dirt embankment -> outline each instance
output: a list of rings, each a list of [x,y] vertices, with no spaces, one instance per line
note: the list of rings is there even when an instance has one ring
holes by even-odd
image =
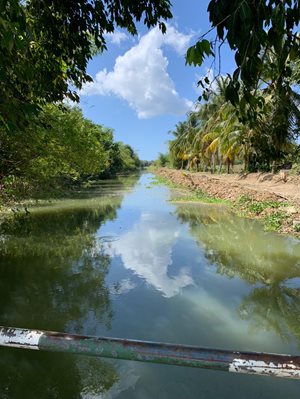
[[[205,173],[197,173],[163,168],[155,170],[156,174],[180,186],[193,190],[201,190],[209,195],[219,199],[228,200],[232,202],[236,211],[240,209],[245,216],[256,217],[261,219],[268,218],[272,221],[281,219],[273,230],[277,230],[281,232],[295,235],[299,235],[300,231],[300,176],[287,176],[286,181],[279,175],[254,173],[245,175],[213,175]],[[244,197],[244,201],[240,200]]]

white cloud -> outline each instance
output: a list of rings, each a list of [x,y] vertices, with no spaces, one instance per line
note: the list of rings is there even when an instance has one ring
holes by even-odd
[[[135,110],[139,118],[148,118],[165,114],[169,114],[182,115],[191,109],[193,103],[187,99],[181,98],[176,90],[174,83],[167,71],[168,64],[168,60],[163,53],[162,46],[170,46],[178,55],[182,56],[189,44],[192,35],[185,35],[179,32],[173,26],[168,26],[166,35],[163,35],[158,28],[154,28],[145,35],[141,37],[138,44],[127,51],[124,55],[117,57],[114,67],[112,71],[102,70],[96,74],[94,82],[86,84],[81,92],[81,95],[115,95],[128,102],[129,106]]]
[[[119,295],[126,294],[132,290],[132,289],[136,288],[136,284],[129,279],[124,279],[116,284],[112,285],[110,288],[110,293],[113,295]]]
[[[128,35],[124,32],[118,31],[120,30],[115,30],[113,33],[109,33],[105,34],[105,38],[109,41],[114,44],[119,45],[124,41],[125,41],[129,39]]]
[[[170,46],[180,55],[184,55],[186,51],[193,36],[193,34],[186,35],[176,30],[173,26],[167,25],[167,30],[165,34],[162,34],[160,30],[156,27],[151,30],[145,35],[141,37],[138,47],[143,47],[150,52],[153,49],[161,48],[164,45]]]
[[[179,233],[176,221],[170,221],[166,224],[163,220],[158,220],[156,215],[143,213],[141,217],[140,221],[128,232],[120,236],[118,241],[112,242],[111,247],[112,254],[121,256],[125,268],[131,270],[136,274],[147,281],[147,283],[153,286],[158,290],[162,292],[164,296],[169,298],[174,296],[180,292],[182,288],[194,284],[192,277],[190,275],[188,268],[182,267],[176,276],[168,276],[172,265],[172,249],[177,239]]]

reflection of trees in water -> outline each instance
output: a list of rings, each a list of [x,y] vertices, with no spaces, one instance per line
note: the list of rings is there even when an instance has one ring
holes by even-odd
[[[122,201],[120,197],[101,199],[90,207],[75,206],[48,211],[41,209],[28,215],[18,215],[13,222],[2,223],[2,240],[0,250],[0,325],[93,334],[101,322],[109,326],[112,315],[108,288],[104,285],[111,259],[104,251],[102,241],[95,238],[95,233],[106,220],[115,218],[117,209]],[[99,360],[62,354],[30,353],[30,351],[14,351],[1,348],[0,365],[0,398],[54,398],[73,399],[80,398],[83,388],[97,392],[106,391],[118,378],[112,366]]]
[[[190,224],[190,232],[204,249],[206,257],[211,261],[215,263],[219,273],[224,274],[230,277],[238,277],[250,283],[261,283],[266,284],[279,283],[292,278],[300,277],[300,242],[281,236],[264,232],[259,224],[248,219],[235,217],[231,213],[219,210],[215,207],[178,206],[176,213],[180,221]]]
[[[239,308],[239,314],[242,319],[249,320],[254,330],[264,329],[267,330],[273,330],[284,340],[288,340],[292,334],[300,343],[300,289],[277,285],[270,285],[272,286],[258,288],[254,289],[248,296],[244,298]]]
[[[4,231],[0,254],[1,292],[0,301],[1,313],[0,320],[3,325],[13,325],[31,328],[50,329],[62,329],[71,323],[75,331],[79,332],[82,324],[82,319],[86,317],[89,311],[94,312],[98,320],[108,322],[111,316],[108,289],[104,286],[104,281],[110,262],[109,256],[105,254],[100,241],[96,242],[95,233],[104,221],[115,217],[120,200],[114,202],[110,201],[94,209],[65,210],[52,213],[39,212],[28,215],[20,215],[14,223],[2,227]]]
[[[121,195],[122,193],[131,191],[137,182],[140,177],[140,172],[135,172],[128,175],[119,176],[115,178],[111,179],[100,180],[94,181],[89,181],[87,189],[82,189],[76,193],[76,198],[84,198],[88,197],[101,195],[102,196],[113,195],[113,196],[117,195]]]
[[[300,288],[291,288],[286,285],[287,281],[300,276],[300,242],[290,238],[264,232],[259,224],[247,219],[238,218],[229,213],[217,208],[187,205],[177,207],[176,214],[180,221],[189,224],[190,232],[204,249],[206,257],[217,267],[217,272],[230,277],[237,277],[251,284],[263,284],[263,287],[255,288],[242,302],[239,311],[241,318],[249,320],[254,327],[269,330],[273,330],[283,338],[287,338],[292,333],[300,342]]]
[[[72,354],[51,353],[34,351],[29,351],[7,348],[1,348],[0,365],[0,395],[1,399],[81,399],[84,393],[91,395],[98,395],[108,390],[116,382],[118,378],[113,366],[110,363],[101,361],[95,358],[80,357]]]

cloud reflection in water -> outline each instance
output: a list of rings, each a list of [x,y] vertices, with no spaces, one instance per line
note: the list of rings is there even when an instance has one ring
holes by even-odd
[[[183,288],[194,284],[193,280],[187,267],[182,267],[177,275],[173,277],[169,276],[170,269],[173,264],[172,255],[172,250],[179,235],[179,230],[177,222],[171,216],[167,219],[148,213],[142,213],[140,219],[133,227],[130,231],[120,236],[119,240],[111,243],[111,250],[113,255],[121,257],[125,268],[131,270],[140,277],[144,279],[152,286],[163,293],[163,296],[170,298],[178,294]]]

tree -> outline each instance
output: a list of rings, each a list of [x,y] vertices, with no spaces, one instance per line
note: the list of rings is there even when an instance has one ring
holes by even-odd
[[[32,118],[29,125],[22,131],[17,131],[12,135],[3,130],[0,133],[2,155],[0,166],[0,177],[11,175],[33,179],[42,180],[51,178],[64,177],[76,179],[81,176],[99,173],[108,167],[108,157],[102,142],[106,129],[84,118],[79,108],[68,108],[62,109],[53,105],[47,105],[41,112],[38,118]]]
[[[155,165],[159,167],[163,167],[167,166],[169,162],[169,158],[168,154],[161,153],[160,152],[156,161],[155,160]]]
[[[132,171],[136,170],[140,165],[139,160],[136,154],[132,148],[128,145],[126,145],[121,142],[117,142],[119,152],[120,160],[120,168],[118,172],[126,171],[124,172]]]
[[[126,1],[102,0],[68,0],[64,1],[56,0],[2,0],[0,4],[0,50],[1,54],[0,71],[0,123],[10,130],[26,123],[26,116],[38,111],[39,105],[48,102],[62,101],[66,97],[77,102],[78,96],[73,88],[81,88],[84,83],[91,81],[91,77],[86,72],[87,65],[95,50],[101,52],[106,49],[105,34],[114,31],[116,27],[126,28],[130,34],[137,34],[136,22],[142,20],[148,28],[157,24],[164,33],[166,28],[162,21],[172,17],[169,0],[130,0]]]
[[[228,174],[235,160],[235,158],[244,154],[245,166],[247,165],[246,159],[249,152],[249,146],[245,143],[249,128],[241,124],[237,118],[236,111],[230,102],[226,100],[225,94],[227,79],[219,78],[216,82],[216,86],[213,93],[207,102],[199,106],[197,111],[191,112],[188,116],[186,122],[182,122],[176,126],[176,130],[173,133],[176,139],[170,142],[170,153],[173,166],[178,167],[180,159],[187,159],[186,169],[197,169],[201,164],[206,169],[209,165],[214,174],[217,162],[219,162],[219,171],[221,171],[224,161],[227,165]]]

